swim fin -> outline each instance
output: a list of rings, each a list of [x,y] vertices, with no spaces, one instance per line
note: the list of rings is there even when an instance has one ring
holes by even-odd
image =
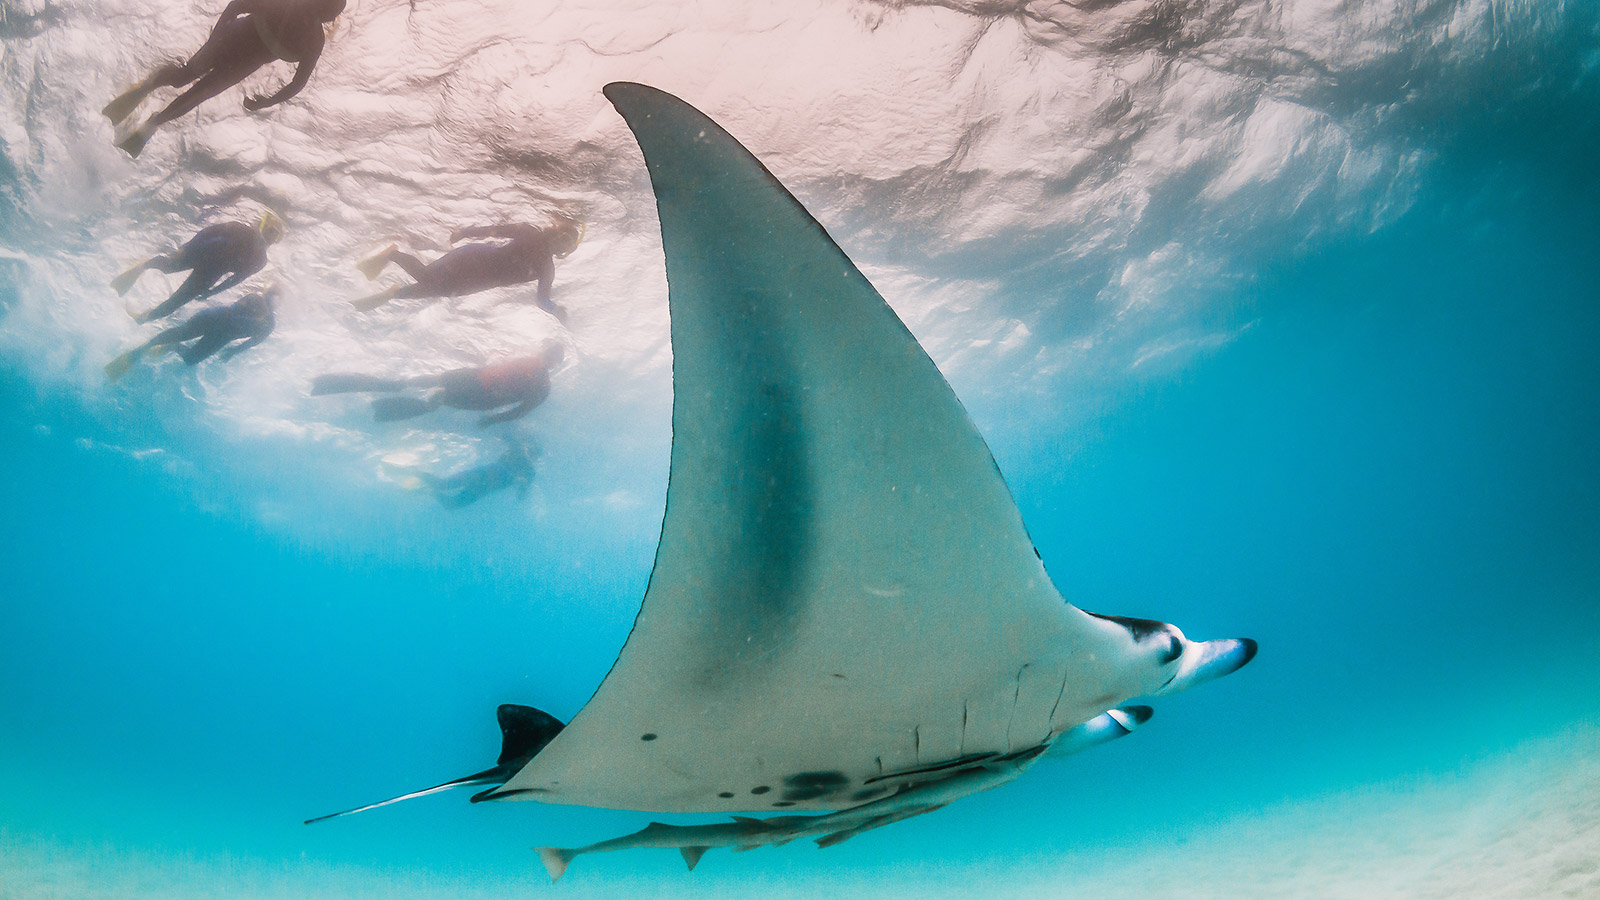
[[[375,254],[359,261],[356,266],[368,280],[376,280],[389,262],[389,255],[398,250],[398,244],[390,244],[389,246]]]
[[[153,133],[153,128],[148,121],[133,130],[125,137],[117,141],[116,146],[128,153],[131,158],[137,158],[140,154]]]
[[[144,347],[139,347],[122,353],[106,364],[104,368],[108,382],[115,382],[125,375],[142,354]]]
[[[400,287],[391,287],[375,294],[352,301],[352,305],[359,311],[369,311],[383,305],[393,299],[400,291]]]
[[[125,295],[132,287],[148,266],[153,257],[142,261],[119,274],[111,280],[110,285],[120,296]]]
[[[404,381],[397,379],[389,379],[371,375],[352,373],[330,373],[314,377],[310,393],[313,396],[342,393],[377,391],[395,391],[404,388]]]
[[[435,405],[425,400],[412,397],[384,397],[374,399],[371,404],[374,420],[378,422],[386,422],[412,418],[429,412]]]
[[[134,112],[142,101],[155,89],[148,80],[142,81],[118,96],[103,108],[102,113],[114,124],[121,122]]]

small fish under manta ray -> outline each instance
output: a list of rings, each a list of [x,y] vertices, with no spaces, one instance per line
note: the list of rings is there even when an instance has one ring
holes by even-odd
[[[640,143],[658,203],[666,261],[674,363],[673,437],[666,509],[655,563],[633,631],[592,698],[567,725],[529,707],[501,706],[502,754],[493,769],[350,812],[462,785],[487,786],[472,801],[515,799],[658,812],[784,811],[778,817],[699,826],[651,825],[640,832],[576,849],[538,848],[553,880],[581,853],[638,847],[678,848],[692,868],[708,847],[754,848],[814,836],[822,847],[1014,780],[1042,757],[1071,753],[1127,733],[1150,717],[1150,707],[1123,705],[1132,698],[1165,696],[1238,670],[1257,652],[1253,640],[1191,641],[1169,623],[1081,612],[1054,588],[987,447],[935,365],[873,287],[796,199],[738,142],[702,113],[670,94],[638,84],[614,83],[604,89]]]

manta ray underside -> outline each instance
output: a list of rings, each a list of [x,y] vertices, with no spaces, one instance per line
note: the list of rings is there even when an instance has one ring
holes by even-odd
[[[1086,613],[1066,603],[1050,581],[987,447],[937,368],[874,288],[795,198],[733,137],[683,100],[640,84],[614,83],[604,90],[636,135],[658,200],[670,296],[674,399],[670,478],[660,544],[642,608],[618,659],[587,705],[515,773],[492,770],[505,784],[476,795],[660,812],[784,812],[777,818],[713,826],[660,826],[576,851],[540,850],[553,878],[577,852],[634,846],[679,847],[691,866],[708,846],[752,847],[820,834],[825,845],[1014,779],[1042,755],[1058,755],[1125,733],[1150,716],[1148,707],[1122,707],[1129,698],[1167,694],[1233,671],[1254,656],[1250,640],[1192,642],[1167,623]],[[826,817],[789,815],[800,810],[836,811]]]

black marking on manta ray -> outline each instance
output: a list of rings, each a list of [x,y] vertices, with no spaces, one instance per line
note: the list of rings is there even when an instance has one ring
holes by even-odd
[[[646,733],[641,735],[640,740],[647,742],[658,740],[658,735],[655,733]]]
[[[1165,637],[1169,644],[1158,658],[1159,663],[1167,664],[1182,656],[1183,645],[1172,633],[1172,626],[1166,623],[1153,620],[1089,613],[1089,615],[1121,625],[1128,630],[1136,643],[1142,643],[1153,637]]]
[[[496,788],[488,791],[481,792],[472,796],[469,801],[474,803],[493,800],[500,800],[527,793],[543,793],[548,791],[542,788],[526,788],[503,791]]]
[[[1136,642],[1141,642],[1153,634],[1165,632],[1169,627],[1167,623],[1152,620],[1094,613],[1084,610],[1087,614],[1093,617],[1118,624],[1128,630]]]
[[[1038,756],[1044,753],[1049,747],[1050,743],[1044,743],[999,757],[999,761],[1024,761]]]
[[[1070,674],[1070,670],[1064,668],[1063,675],[1062,685],[1055,702],[1052,707],[1048,720],[1049,724],[1054,728],[1055,718],[1060,703],[1064,696]]]
[[[728,791],[718,792],[718,797],[722,798],[727,799],[734,797],[736,795],[732,792]]]
[[[1008,718],[1006,733],[1007,752],[1011,752],[1013,748],[1012,737],[1012,730],[1017,709],[1020,702],[1020,693],[1022,676],[1029,664],[1025,663],[1018,671],[1014,679],[1015,683],[1014,688],[1013,703]]]
[[[991,752],[961,757],[938,764],[879,775],[867,779],[862,783],[868,785],[890,779],[933,773],[969,766],[981,762],[997,758],[999,754]]]
[[[751,789],[750,793],[754,795],[761,795],[771,791],[771,787],[766,785],[762,785]]]
[[[876,788],[866,788],[858,791],[851,795],[850,799],[853,801],[866,801],[883,795],[888,793],[888,788],[880,787]]]
[[[851,781],[846,774],[841,771],[800,772],[786,777],[783,799],[787,801],[811,800],[842,793]]]
[[[771,804],[771,806],[780,808],[785,807],[791,807],[795,805],[795,802],[785,801],[776,801]]]
[[[773,329],[771,305],[760,302],[760,291],[743,284],[751,275],[718,263],[718,256],[707,260],[706,278],[729,286],[727,303],[705,337],[715,356],[738,361],[728,379],[755,386],[753,390],[736,392],[724,419],[728,427],[708,438],[724,446],[732,458],[765,460],[762,466],[733,466],[725,490],[740,528],[730,530],[698,568],[709,577],[704,591],[719,613],[706,618],[695,646],[714,649],[753,643],[763,651],[731,666],[720,650],[707,650],[700,663],[701,681],[719,688],[732,688],[757,674],[750,666],[766,666],[788,646],[783,639],[795,618],[804,613],[805,595],[799,586],[808,583],[815,547],[813,464],[805,437],[804,406],[794,363],[779,345],[754,339]],[[675,496],[669,473],[669,504]],[[674,417],[686,414],[676,403]]]

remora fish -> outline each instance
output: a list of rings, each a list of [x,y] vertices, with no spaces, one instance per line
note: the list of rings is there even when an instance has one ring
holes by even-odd
[[[1153,715],[1149,706],[1133,706],[1111,710],[1070,730],[1046,747],[1034,748],[1009,757],[978,760],[948,774],[935,772],[931,781],[906,787],[894,795],[831,814],[815,816],[790,816],[761,819],[735,816],[732,823],[694,826],[677,826],[652,822],[642,831],[578,848],[535,847],[553,882],[560,878],[575,857],[589,853],[648,848],[679,849],[691,871],[708,849],[727,846],[739,851],[785,844],[797,838],[822,835],[815,840],[819,847],[832,846],[868,830],[936,810],[959,798],[991,789],[1016,779],[1043,755],[1065,757],[1129,733]]]

